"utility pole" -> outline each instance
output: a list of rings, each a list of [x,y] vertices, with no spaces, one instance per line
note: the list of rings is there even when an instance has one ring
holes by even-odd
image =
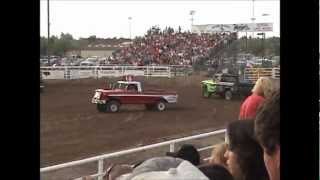
[[[194,18],[193,17],[195,13],[195,10],[191,10],[190,13],[191,17],[190,21],[191,19],[191,26],[190,33],[192,30],[193,22]]]
[[[246,36],[245,41],[245,43],[246,47],[245,45],[246,49],[246,53],[248,53],[248,40],[246,39],[248,39],[247,35],[247,31],[246,30],[246,34],[245,38]]]
[[[132,17],[128,17],[129,23],[129,27],[130,39],[131,41],[131,23]]]
[[[50,42],[49,44],[50,38],[50,15],[49,17],[50,13],[49,11],[50,9],[49,4],[49,0],[47,0],[47,24],[48,22],[47,27],[47,32],[48,30],[47,34],[48,32],[47,36],[48,34],[47,43],[47,50],[48,62],[50,65],[50,57],[49,50],[49,46]]]
[[[254,24],[256,19],[254,13],[254,0],[252,0],[253,4],[252,2],[252,16],[251,20],[252,20],[253,27],[255,27],[255,25]],[[252,33],[252,38],[254,38],[254,30]]]

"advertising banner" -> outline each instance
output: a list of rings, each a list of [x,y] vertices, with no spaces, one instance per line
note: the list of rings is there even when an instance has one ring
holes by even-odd
[[[217,24],[197,25],[193,25],[192,28],[192,32],[195,33],[207,33],[226,32],[262,32],[273,31],[273,23],[245,23],[241,24]]]

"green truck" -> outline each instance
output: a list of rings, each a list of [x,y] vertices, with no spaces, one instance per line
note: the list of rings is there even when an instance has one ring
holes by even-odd
[[[225,73],[221,73],[219,74],[215,74],[214,78],[213,79],[201,81],[202,93],[203,98],[208,98],[212,95],[217,95],[222,97],[227,100],[231,100],[234,96],[247,96],[251,94],[251,91],[254,85],[254,83],[246,81],[241,81],[239,80],[239,76]]]

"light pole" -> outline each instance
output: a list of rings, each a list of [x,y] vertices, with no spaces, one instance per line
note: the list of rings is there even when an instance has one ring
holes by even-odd
[[[195,13],[195,10],[191,10],[189,14],[191,15],[191,20],[190,18],[191,22],[191,30],[189,31],[192,31],[193,22],[194,18],[193,17]]]
[[[266,32],[261,32],[263,33],[258,33],[258,35],[262,35],[262,49],[263,53],[262,54],[264,60],[265,54],[265,46],[266,36]],[[266,13],[264,13],[260,16],[263,17],[270,16],[270,14]]]
[[[264,17],[269,16],[271,15],[267,13],[263,13],[261,16]],[[266,33],[265,31],[264,33]],[[264,34],[264,36],[265,36],[265,35]]]
[[[251,18],[253,26],[254,26],[254,22],[256,19],[254,13],[254,0],[252,0],[252,18]],[[252,33],[252,38],[254,38],[254,30]]]
[[[128,17],[129,23],[129,27],[130,39],[131,41],[131,23],[132,17]]]
[[[265,40],[265,32],[261,32],[263,33],[259,33],[256,35],[261,35],[262,37],[261,42],[262,40],[261,44],[262,48],[262,59],[264,59],[265,53],[265,48],[264,44]]]

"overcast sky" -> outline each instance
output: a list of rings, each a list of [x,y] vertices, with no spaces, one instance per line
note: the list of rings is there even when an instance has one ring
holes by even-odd
[[[154,25],[159,25],[161,29],[167,26],[177,29],[180,24],[183,30],[190,30],[191,22],[190,10],[195,10],[193,25],[208,24],[223,24],[246,23],[251,23],[253,11],[253,1],[232,1],[228,0],[222,1],[153,1],[111,1],[107,0],[103,1],[90,1],[84,0],[80,1],[66,0],[50,0],[50,34],[59,36],[61,32],[72,34],[74,38],[85,37],[92,35],[103,38],[114,37],[121,37],[130,38],[130,23],[127,17],[132,17],[131,24],[131,37],[144,35],[149,28]],[[269,0],[265,1],[259,0],[254,0],[254,11],[256,22],[273,22],[273,32],[268,32],[266,36],[280,36],[280,2],[275,0]],[[40,19],[40,28],[41,36],[47,36],[47,0],[41,0]],[[269,16],[262,16],[262,14],[269,14]]]

